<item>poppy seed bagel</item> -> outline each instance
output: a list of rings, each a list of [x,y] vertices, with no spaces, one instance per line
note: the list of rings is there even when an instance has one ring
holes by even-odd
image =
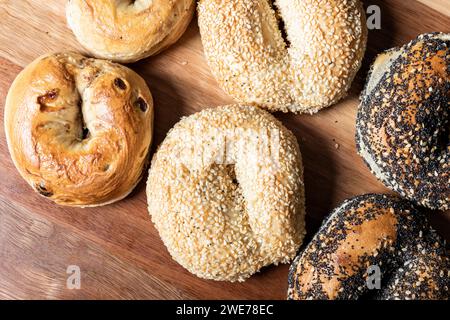
[[[142,177],[143,170],[148,161],[147,155],[152,138],[153,116],[153,102],[151,94],[144,80],[131,69],[104,60],[90,59],[75,53],[56,53],[39,58],[26,67],[15,79],[8,93],[5,106],[5,131],[9,149],[13,162],[24,179],[41,195],[61,205],[84,207],[104,205],[120,200],[130,193]]]
[[[288,263],[295,255],[305,235],[303,170],[298,143],[294,135],[269,113],[256,107],[239,105],[228,105],[204,110],[181,120],[170,131],[153,158],[147,185],[148,208],[153,221],[162,239],[173,259],[198,277],[216,280],[243,281],[263,267],[271,264]]]
[[[369,194],[347,200],[328,217],[310,243],[297,257],[290,268],[289,279],[288,299],[393,299],[448,299],[450,283],[450,260],[443,240],[430,226],[424,214],[409,202],[393,196]],[[373,278],[378,267],[380,283],[378,290],[370,287],[369,283],[374,285]]]
[[[68,0],[66,8],[67,23],[74,33],[78,41],[96,57],[123,63],[133,62],[156,54],[163,50],[177,41],[185,31],[195,11],[195,0],[138,0],[134,1],[120,0]]]
[[[356,122],[356,141],[358,153],[362,156],[372,172],[388,187],[410,200],[432,209],[448,210],[450,202],[450,119],[449,114],[450,98],[450,34],[436,33],[422,35],[403,47],[390,50],[378,56],[371,70],[368,81],[362,95]]]
[[[219,84],[230,96],[243,103],[255,103],[270,111],[277,111],[301,113],[314,113],[337,102],[346,95],[356,74],[360,67],[366,46],[367,32],[364,10],[360,0],[232,0],[228,1],[216,0],[200,0],[198,6],[198,20],[205,56],[212,72]]]

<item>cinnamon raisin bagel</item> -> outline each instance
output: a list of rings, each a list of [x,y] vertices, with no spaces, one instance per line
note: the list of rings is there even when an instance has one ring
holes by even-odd
[[[207,60],[213,74],[223,89],[238,101],[246,103],[256,103],[270,111],[277,111],[303,113],[314,113],[335,103],[345,96],[361,64],[366,47],[367,31],[363,7],[359,0],[232,0],[228,1],[216,0],[199,0],[198,17],[202,42]]]
[[[169,252],[176,261],[192,273],[206,279],[234,281],[243,281],[266,265],[289,262],[295,255],[305,234],[304,221],[304,199],[303,170],[299,148],[295,136],[270,114],[256,107],[240,105],[231,105],[204,110],[181,120],[168,134],[153,158],[147,185],[148,207],[153,221]]]
[[[152,96],[144,80],[130,69],[104,60],[89,59],[75,53],[58,53],[39,58],[29,65],[17,76],[8,93],[5,108],[5,131],[9,149],[13,162],[24,179],[41,195],[61,205],[86,207],[107,204],[124,198],[134,187],[141,178],[152,137],[153,107]]]
[[[81,44],[98,58],[108,59],[123,63],[136,61],[158,53],[178,40],[184,32],[192,18],[195,7],[195,0],[138,0],[134,1],[124,0],[68,0],[66,11],[68,24]]]
[[[404,197],[429,208],[446,210],[450,208],[450,107],[450,34],[436,33],[422,35],[403,47],[390,50],[378,56],[372,68],[366,87],[363,92],[356,122],[356,139],[358,152],[364,159],[371,170],[387,187],[398,192]]]
[[[359,299],[363,298],[382,299],[448,299],[450,283],[450,261],[445,249],[445,243],[429,225],[425,215],[408,202],[392,196],[369,194],[347,200],[329,216],[308,246],[299,254],[290,268],[289,279],[288,299]],[[379,288],[371,288],[368,283],[373,284],[367,276],[376,276],[370,268],[378,268],[381,284]]]

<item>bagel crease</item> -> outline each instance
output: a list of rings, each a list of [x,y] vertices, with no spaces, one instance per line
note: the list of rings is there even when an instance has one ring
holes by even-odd
[[[256,107],[240,105],[231,105],[204,110],[181,120],[169,133],[153,158],[147,185],[148,208],[153,221],[172,258],[189,271],[201,278],[225,281],[243,281],[263,267],[271,264],[288,263],[295,255],[305,234],[303,168],[298,144],[294,135],[269,113]],[[279,136],[279,169],[274,169],[265,156],[256,159],[252,147],[262,144],[264,132]],[[222,153],[221,142],[243,142],[243,134],[229,137],[220,134],[241,129],[257,134],[254,141],[242,144],[243,150],[231,147],[224,151],[230,160],[222,163],[207,156]],[[197,150],[189,157],[180,157],[178,150]],[[272,144],[271,153],[276,152]]]
[[[24,179],[41,195],[61,205],[84,207],[103,205],[117,201],[125,197],[130,193],[141,178],[144,168],[148,161],[147,155],[152,138],[153,116],[153,103],[151,94],[144,80],[131,69],[107,61],[87,58],[75,53],[56,53],[39,58],[26,67],[15,79],[8,93],[5,108],[5,129],[8,146],[13,162]]]
[[[205,55],[211,70],[219,84],[230,96],[243,103],[255,103],[268,110],[312,114],[325,107],[333,105],[346,95],[357,72],[361,65],[367,42],[367,31],[364,8],[359,0],[234,0],[227,1],[216,0],[200,0],[198,6],[198,19]]]
[[[430,226],[424,214],[408,201],[393,196],[370,194],[348,199],[329,216],[311,242],[297,257],[291,266],[289,274],[288,299],[365,299],[402,300],[449,299],[450,275],[450,260],[445,248],[445,242]],[[371,290],[368,285],[368,276],[374,276],[373,272],[368,272],[371,265],[379,268],[381,284],[379,290]]]
[[[67,23],[74,33],[78,41],[96,57],[123,63],[133,62],[157,54],[177,41],[185,31],[191,20],[195,9],[195,0],[138,0],[134,1],[122,0],[68,0],[66,8]]]
[[[358,153],[362,156],[371,171],[389,188],[399,193],[404,197],[428,208],[446,210],[450,208],[450,135],[450,99],[450,34],[435,33],[422,35],[403,47],[392,49],[378,56],[373,66],[361,98],[356,124],[356,141]]]

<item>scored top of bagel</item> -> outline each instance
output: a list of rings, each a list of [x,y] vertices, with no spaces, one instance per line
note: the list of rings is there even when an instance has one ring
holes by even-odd
[[[330,106],[345,96],[361,64],[367,42],[367,31],[363,6],[359,0],[329,0],[325,1],[313,0],[265,0],[259,1],[247,0],[233,1],[211,0],[201,0],[198,5],[199,27],[206,57],[212,72],[223,89],[240,102],[256,103],[270,111],[277,111],[303,113],[313,113],[324,107]]]

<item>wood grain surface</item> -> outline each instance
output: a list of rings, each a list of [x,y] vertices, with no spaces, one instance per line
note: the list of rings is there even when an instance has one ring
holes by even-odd
[[[193,276],[171,259],[149,217],[146,206],[145,180],[141,182],[129,197],[115,204],[93,209],[74,209],[57,206],[34,193],[18,173],[10,159],[2,125],[0,129],[0,259],[0,298],[37,299],[113,299],[128,298],[167,299],[286,299],[288,265],[267,267],[244,283],[228,283],[203,280]],[[313,235],[326,215],[345,198],[364,193],[388,191],[369,171],[355,151],[354,128],[358,100],[368,69],[376,54],[387,48],[404,44],[421,33],[436,31],[450,32],[449,0],[366,0],[365,5],[377,4],[381,7],[382,29],[370,31],[368,48],[363,67],[356,79],[349,96],[337,105],[314,115],[275,114],[298,138],[304,159],[307,209],[308,239]],[[191,114],[206,107],[231,103],[232,99],[219,88],[211,75],[203,55],[196,18],[179,42],[159,55],[129,66],[145,78],[154,96],[155,104],[155,128],[152,154],[168,131],[182,116]],[[66,25],[63,0],[46,1],[16,0],[0,0],[0,120],[3,124],[4,102],[9,86],[19,71],[38,56],[51,52],[70,50],[84,52]],[[448,239],[450,228],[450,213],[430,212],[430,217],[436,229]],[[81,290],[69,290],[66,286],[66,270],[69,265],[78,265],[81,270]]]

